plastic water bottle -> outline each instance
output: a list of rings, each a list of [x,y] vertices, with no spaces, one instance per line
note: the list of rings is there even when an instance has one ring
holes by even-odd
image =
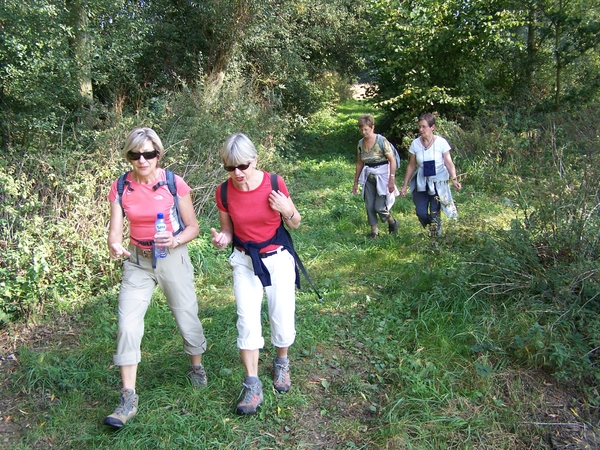
[[[164,216],[162,212],[157,213],[157,218],[155,222],[155,231],[158,232],[166,231],[167,228],[164,220]],[[165,258],[167,255],[167,250],[166,246],[162,246],[154,245],[154,256],[157,258]]]

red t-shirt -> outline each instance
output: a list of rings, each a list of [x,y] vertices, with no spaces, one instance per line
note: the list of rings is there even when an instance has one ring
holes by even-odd
[[[122,197],[122,205],[130,224],[130,240],[132,244],[145,248],[151,248],[151,246],[140,245],[137,241],[153,241],[155,232],[154,225],[159,212],[163,213],[168,231],[175,232],[184,226],[178,222],[173,198],[166,184],[154,191],[153,186],[160,181],[166,181],[166,170],[158,168],[158,177],[155,183],[143,184],[135,182],[131,177],[130,172],[125,179],[130,182],[130,188],[125,185]],[[182,198],[192,190],[181,177],[175,175],[178,198]],[[110,202],[118,203],[117,184],[119,180],[114,180],[107,198]]]
[[[234,233],[242,241],[262,242],[271,239],[276,233],[281,221],[280,213],[270,208],[268,197],[272,191],[271,180],[271,174],[263,171],[263,181],[256,189],[249,191],[243,191],[236,188],[231,179],[228,179],[227,198],[228,210],[225,210],[221,201],[221,184],[216,189],[216,200],[219,210],[229,213],[234,226]],[[289,193],[283,179],[278,175],[278,189],[288,198]],[[271,251],[279,247],[279,245],[273,244],[262,249],[260,253]]]

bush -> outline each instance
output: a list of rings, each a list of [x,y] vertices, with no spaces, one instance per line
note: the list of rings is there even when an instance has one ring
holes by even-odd
[[[219,149],[229,133],[241,131],[248,134],[257,146],[261,163],[277,160],[276,145],[285,143],[286,127],[269,106],[262,103],[245,82],[230,79],[219,89],[201,86],[195,90],[187,89],[163,99],[153,99],[152,108],[141,112],[138,116],[125,118],[115,127],[97,131],[82,130],[75,126],[60,135],[39,133],[27,146],[10,148],[0,165],[0,230],[3,237],[0,241],[0,324],[26,317],[43,311],[45,307],[71,308],[116,283],[119,275],[119,264],[109,259],[106,244],[108,217],[107,195],[112,182],[129,167],[122,154],[122,146],[130,130],[137,126],[150,126],[158,132],[167,151],[163,164],[182,176],[192,188],[197,215],[207,216],[214,212],[214,193],[216,185],[227,178],[219,160]]]

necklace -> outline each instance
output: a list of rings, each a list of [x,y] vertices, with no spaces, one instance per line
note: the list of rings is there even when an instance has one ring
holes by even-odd
[[[426,140],[422,135],[421,138],[421,142],[423,146],[426,150],[429,149],[435,140],[435,136],[433,136],[429,139]]]

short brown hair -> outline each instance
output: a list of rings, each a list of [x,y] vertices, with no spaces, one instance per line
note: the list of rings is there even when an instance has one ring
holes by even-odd
[[[375,122],[374,118],[372,115],[368,114],[363,114],[358,120],[358,128],[362,127],[366,125],[372,127],[374,126]]]
[[[428,124],[429,127],[431,127],[435,125],[436,123],[435,117],[432,113],[428,112],[421,115],[418,120],[420,122],[421,120],[425,120]]]

